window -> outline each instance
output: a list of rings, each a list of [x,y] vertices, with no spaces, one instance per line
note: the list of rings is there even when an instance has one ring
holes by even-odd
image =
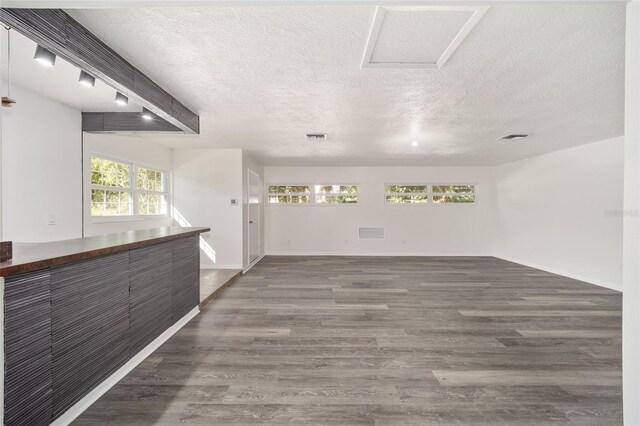
[[[141,167],[137,167],[133,164],[91,156],[91,203],[90,208],[91,216],[123,216],[144,215],[164,215],[168,213],[167,203],[168,197],[166,177],[166,172]],[[134,175],[135,177],[135,185],[132,184]]]
[[[434,203],[474,203],[476,199],[475,190],[475,185],[434,185],[432,188],[432,197]]]
[[[428,185],[387,185],[385,191],[385,199],[388,204],[404,204],[427,203],[429,196]]]
[[[130,186],[130,177],[131,165],[96,157],[91,157],[91,216],[124,216],[133,214],[132,193]]]
[[[268,194],[267,201],[270,204],[352,204],[357,203],[357,185],[270,185],[267,189]]]
[[[160,215],[167,214],[167,198],[165,178],[165,173],[152,169],[137,167],[137,179],[136,186],[138,193],[138,215]]]
[[[452,203],[476,203],[476,189],[475,185],[445,185],[407,184],[405,185],[389,185],[385,186],[385,200],[387,204],[423,204],[432,202],[437,204]]]
[[[268,204],[306,204],[310,203],[311,195],[311,191],[310,186],[298,185],[280,185],[276,186],[268,186]]]
[[[334,204],[353,203],[357,203],[357,185],[315,185],[315,202],[319,204]]]

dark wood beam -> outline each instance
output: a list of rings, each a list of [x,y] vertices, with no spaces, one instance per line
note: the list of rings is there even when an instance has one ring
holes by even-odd
[[[4,23],[57,55],[101,80],[166,121],[186,133],[199,133],[199,117],[131,64],[61,9],[40,9],[0,8],[0,22]]]
[[[82,112],[82,130],[86,132],[96,133],[109,132],[131,132],[135,131],[146,132],[181,132],[181,129],[166,121],[158,117],[148,120],[144,119],[141,112]]]

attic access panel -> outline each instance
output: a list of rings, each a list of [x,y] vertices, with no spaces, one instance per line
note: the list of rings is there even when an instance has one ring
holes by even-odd
[[[489,7],[481,6],[405,6],[391,7],[379,6],[377,10],[371,29],[361,68],[406,68],[438,69],[443,66],[480,20]]]

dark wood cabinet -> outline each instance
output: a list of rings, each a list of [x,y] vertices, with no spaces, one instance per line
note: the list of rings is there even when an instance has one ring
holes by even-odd
[[[163,241],[155,240],[113,253],[90,256],[81,260],[74,258],[69,263],[5,277],[4,291],[5,305],[4,343],[5,355],[5,400],[4,425],[47,425],[64,413],[176,322],[199,305],[199,257],[198,236],[192,232],[180,238]]]

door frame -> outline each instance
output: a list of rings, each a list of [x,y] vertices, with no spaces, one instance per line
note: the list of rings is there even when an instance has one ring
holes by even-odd
[[[247,216],[246,220],[247,230],[247,266],[243,272],[247,271],[255,264],[261,260],[262,243],[261,238],[261,234],[262,192],[261,188],[262,182],[259,174],[250,169],[247,169]],[[250,197],[251,175],[254,175],[258,181],[258,225],[257,229],[258,239],[258,256],[252,263],[251,258],[251,228],[249,223],[250,211]]]

